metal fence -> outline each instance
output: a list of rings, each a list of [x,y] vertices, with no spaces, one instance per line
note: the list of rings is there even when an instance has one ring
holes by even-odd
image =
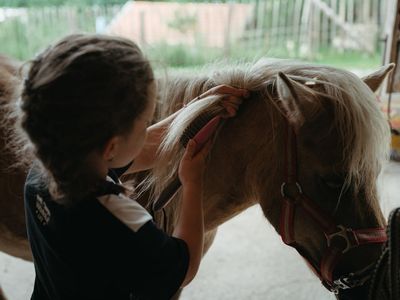
[[[66,34],[76,32],[106,32],[125,36],[136,41],[153,55],[167,55],[171,51],[170,60],[179,59],[184,64],[183,57],[195,62],[198,56],[219,57],[251,56],[257,54],[312,58],[324,51],[337,52],[356,51],[362,53],[373,54],[378,50],[381,38],[388,4],[392,0],[250,0],[220,3],[216,1],[187,3],[182,1],[178,3],[168,2],[130,1],[122,6],[74,6],[8,9],[0,7],[0,52],[22,59],[27,59],[50,43]]]

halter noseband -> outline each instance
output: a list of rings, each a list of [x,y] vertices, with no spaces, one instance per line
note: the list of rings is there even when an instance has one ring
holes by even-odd
[[[384,243],[387,239],[385,228],[352,229],[341,225],[337,225],[332,216],[325,213],[317,204],[312,201],[303,193],[302,188],[297,179],[297,149],[296,136],[292,127],[285,121],[286,126],[285,149],[285,180],[281,186],[281,192],[283,200],[281,210],[279,232],[284,243],[296,249],[303,257],[316,275],[318,276],[325,287],[333,292],[338,293],[340,289],[348,289],[363,285],[369,278],[371,274],[372,264],[361,270],[340,277],[336,279],[333,278],[333,272],[343,254],[349,250],[358,246],[373,243]],[[299,205],[311,219],[321,227],[327,242],[327,249],[322,258],[319,268],[306,254],[302,247],[296,242],[294,234],[294,221],[296,209]],[[286,192],[290,189],[290,195]]]

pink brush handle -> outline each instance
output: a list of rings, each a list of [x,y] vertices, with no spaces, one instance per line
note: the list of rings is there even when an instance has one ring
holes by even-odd
[[[209,121],[193,138],[196,142],[196,148],[194,152],[196,154],[198,153],[212,136],[215,132],[219,124],[221,118],[220,116],[216,116]],[[182,185],[177,174],[173,181],[163,190],[158,199],[154,203],[153,208],[156,212],[166,206],[180,187]]]
[[[207,142],[212,136],[216,130],[220,121],[221,117],[222,116],[216,116],[209,121],[193,138],[194,141],[195,139],[196,144],[196,148],[194,152],[196,154],[200,151]]]

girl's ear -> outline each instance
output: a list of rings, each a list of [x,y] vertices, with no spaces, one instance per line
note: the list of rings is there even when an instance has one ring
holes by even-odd
[[[110,138],[105,145],[103,150],[102,155],[103,159],[107,160],[108,161],[112,161],[116,153],[118,146],[118,141],[119,141],[117,136]]]

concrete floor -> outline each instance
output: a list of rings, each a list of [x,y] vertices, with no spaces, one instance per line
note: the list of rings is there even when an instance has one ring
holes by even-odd
[[[220,227],[219,232],[214,243],[209,252],[203,260],[198,274],[191,284],[183,291],[181,299],[186,300],[215,300],[238,300],[245,299],[264,300],[268,299],[297,300],[311,300],[315,299],[322,300],[334,299],[333,295],[326,291],[296,252],[282,243],[279,237],[263,216],[258,206],[254,206]],[[0,253],[0,282],[6,294],[10,300],[20,300],[29,299],[32,289],[34,277],[33,264]],[[382,201],[381,205],[386,217],[391,209],[400,205],[400,164],[390,163],[382,178],[381,197]]]

